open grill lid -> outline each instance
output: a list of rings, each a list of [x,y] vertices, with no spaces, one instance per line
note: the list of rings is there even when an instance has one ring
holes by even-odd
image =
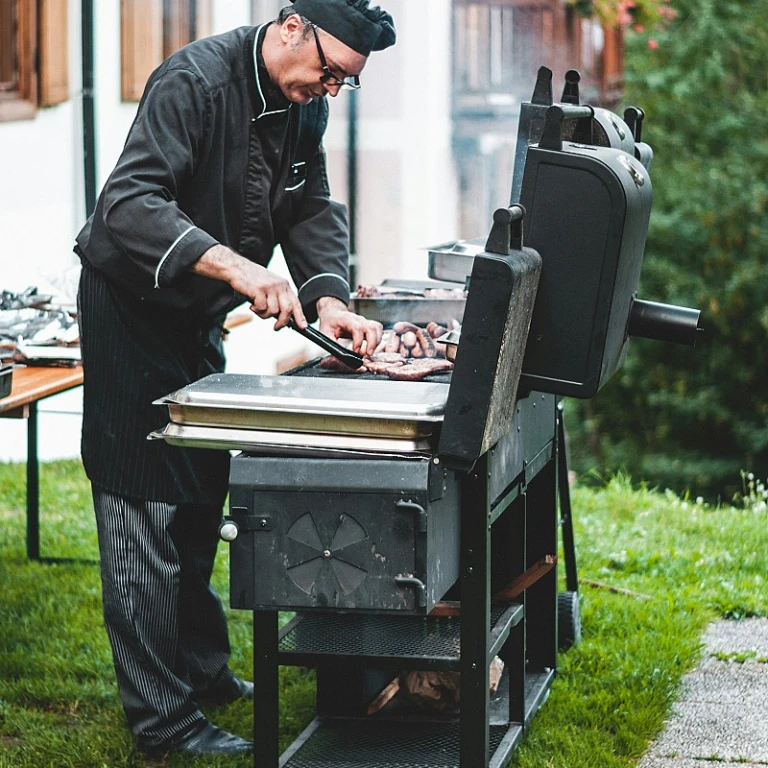
[[[483,253],[476,255],[473,263],[460,341],[456,355],[443,425],[438,445],[438,453],[449,466],[467,469],[509,431],[514,412],[523,360],[541,269],[541,258],[535,250],[523,247],[522,236],[524,211],[521,205],[495,211],[494,223]]]

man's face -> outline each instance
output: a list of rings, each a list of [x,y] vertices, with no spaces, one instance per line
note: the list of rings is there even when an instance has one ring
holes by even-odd
[[[317,42],[311,30],[304,34],[305,28],[296,14],[285,20],[280,30],[281,38],[285,44],[281,58],[281,66],[274,72],[270,73],[273,80],[287,99],[295,103],[307,104],[314,98],[330,95],[336,97],[341,85],[321,82],[320,78],[327,74],[323,69],[321,58],[318,48],[319,43],[330,73],[338,79],[359,75],[365,66],[367,59],[324,31],[317,29]]]

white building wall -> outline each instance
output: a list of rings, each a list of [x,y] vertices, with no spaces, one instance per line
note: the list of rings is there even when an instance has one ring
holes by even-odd
[[[359,280],[372,283],[387,277],[426,277],[426,252],[420,248],[455,237],[456,190],[450,144],[450,0],[383,0],[382,5],[394,15],[398,32],[398,45],[372,56],[363,75],[364,87],[359,94],[358,225]],[[70,102],[38,112],[34,120],[0,123],[0,226],[4,238],[0,255],[0,288],[21,291],[77,264],[71,249],[75,236],[84,222],[80,39],[80,0],[70,0]],[[120,101],[120,0],[99,0],[95,5],[95,78],[97,184],[100,189],[118,158],[137,106]],[[271,322],[255,320],[233,331],[226,345],[231,372],[273,373],[276,359],[316,349],[287,329],[275,335]],[[79,390],[51,398],[40,405],[39,457],[43,460],[79,455],[81,394]],[[331,119],[326,139],[332,188],[335,197],[346,202],[346,93],[332,102]],[[213,33],[253,22],[250,12],[263,4],[249,0],[213,0]],[[3,418],[0,422],[0,461],[24,461],[26,454],[26,423]],[[287,277],[286,265],[278,255],[272,267]]]

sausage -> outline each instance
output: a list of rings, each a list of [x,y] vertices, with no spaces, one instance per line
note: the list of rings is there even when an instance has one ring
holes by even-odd
[[[418,343],[410,350],[410,354],[412,358],[424,358],[425,354],[422,346]]]
[[[400,321],[393,324],[393,329],[396,333],[401,334],[408,332],[417,332],[419,329],[419,327],[410,322],[404,321]]]
[[[393,329],[391,335],[385,347],[384,352],[389,353],[394,353],[398,352],[401,344],[400,337]]]
[[[424,353],[424,356],[428,358],[434,358],[437,352],[432,337],[423,329],[419,329],[416,334],[418,340]]]
[[[435,322],[430,322],[426,327],[427,331],[431,337],[431,338],[436,339],[445,334],[448,329],[442,326]]]

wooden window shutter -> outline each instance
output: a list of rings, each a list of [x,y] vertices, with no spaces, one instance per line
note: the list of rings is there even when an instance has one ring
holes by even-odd
[[[121,96],[124,101],[139,101],[145,85],[151,73],[163,61],[163,0],[121,0]]]
[[[1,0],[0,21],[3,25],[3,35],[0,39],[0,121],[9,120],[28,119],[34,117],[38,100],[38,82],[35,55],[37,42],[37,17],[35,0]]]
[[[38,20],[40,69],[39,75],[40,106],[52,106],[68,100],[70,96],[69,81],[69,45],[68,0],[39,0],[39,16]]]

